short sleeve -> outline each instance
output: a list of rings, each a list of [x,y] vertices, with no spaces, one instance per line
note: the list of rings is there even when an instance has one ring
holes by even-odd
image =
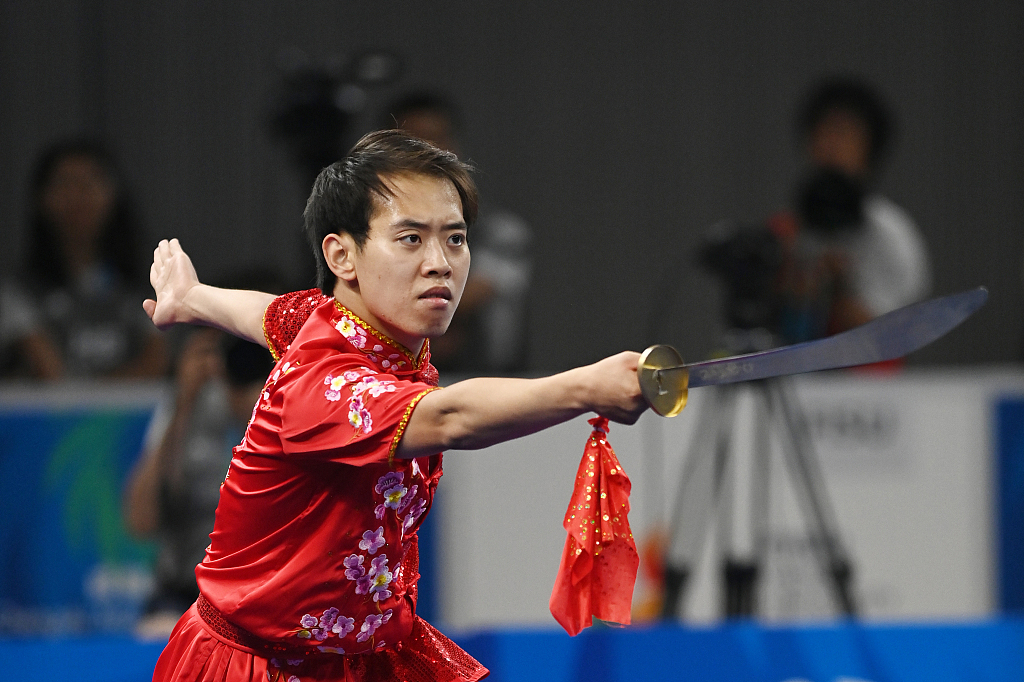
[[[304,456],[358,465],[391,461],[413,411],[421,398],[438,387],[422,382],[379,373],[371,368],[324,362],[296,370],[275,394],[274,406],[279,412],[281,425],[279,433],[282,451],[287,456]]]
[[[280,359],[294,340],[299,331],[315,309],[329,299],[318,289],[310,289],[304,291],[294,292],[277,297],[268,306],[264,314],[263,324],[264,334],[270,351],[275,361]]]

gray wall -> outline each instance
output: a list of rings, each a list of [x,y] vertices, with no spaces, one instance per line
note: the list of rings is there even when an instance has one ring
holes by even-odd
[[[13,266],[22,247],[27,175],[38,147],[57,136],[82,130],[103,134],[113,142],[146,219],[149,241],[179,235],[207,280],[254,263],[270,263],[294,273],[305,255],[297,232],[306,189],[265,126],[277,78],[275,56],[285,47],[298,46],[320,61],[364,47],[387,48],[406,55],[407,69],[400,85],[374,94],[375,103],[403,87],[436,84],[463,100],[470,126],[467,142],[486,200],[521,212],[537,232],[537,264],[531,322],[531,364],[538,369],[558,369],[625,348],[666,340],[695,360],[717,345],[720,305],[714,281],[695,271],[687,259],[705,226],[722,218],[755,220],[785,205],[799,166],[791,126],[793,106],[813,78],[831,71],[855,71],[876,82],[900,114],[902,134],[880,187],[915,216],[933,252],[936,293],[947,293],[984,282],[992,291],[989,307],[967,326],[915,357],[915,362],[986,362],[1016,360],[1021,348],[1024,160],[1024,3],[992,0],[977,2],[818,2],[613,3],[447,2],[216,2],[140,3],[123,0],[1,0],[0,19],[0,222],[4,226],[0,268]],[[645,331],[654,305],[666,304],[671,317],[653,339]],[[669,266],[679,269],[677,292],[656,291],[657,282]]]

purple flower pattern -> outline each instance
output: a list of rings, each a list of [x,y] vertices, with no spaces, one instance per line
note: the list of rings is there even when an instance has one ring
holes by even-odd
[[[411,505],[410,510],[403,520],[403,534],[408,532],[415,524],[418,519],[422,516],[426,509],[427,505],[426,500],[420,498],[416,500],[415,504]]]
[[[362,536],[362,540],[359,543],[359,548],[369,552],[372,556],[382,547],[387,543],[384,537],[384,529],[381,525],[376,531],[365,531]]]
[[[374,489],[377,494],[383,495],[384,491],[402,483],[404,479],[404,472],[396,471],[389,471],[378,479],[378,481]]]
[[[393,579],[393,573],[388,570],[387,564],[388,560],[387,556],[382,555],[371,561],[371,567],[368,575],[371,579],[369,592],[372,596],[374,602],[378,602],[383,599],[386,599],[392,596],[392,592],[388,589]]]
[[[319,619],[311,614],[304,614],[300,620],[301,629],[295,635],[301,639],[313,639],[322,642],[332,635],[342,638],[354,630],[355,626],[355,619],[341,615],[338,609],[333,606],[325,610]],[[288,660],[289,665],[297,665],[301,660],[292,661]]]
[[[403,502],[397,507],[395,507],[396,512],[400,515],[408,508],[413,501],[418,490],[418,485],[413,485],[408,491],[407,495],[403,496]]]
[[[389,609],[381,614],[371,614],[367,616],[361,626],[360,631],[356,638],[356,642],[364,642],[371,638],[379,627],[386,623],[390,620],[393,610]]]
[[[364,575],[366,571],[363,565],[365,556],[353,554],[343,560],[343,564],[345,567],[345,575],[348,580],[356,580]]]
[[[358,432],[369,434],[373,428],[372,415],[367,406],[365,396],[376,399],[385,393],[394,392],[396,388],[393,381],[381,380],[375,376],[376,372],[368,368],[361,371],[353,370],[345,371],[341,376],[327,375],[324,380],[324,384],[327,388],[324,394],[326,399],[332,402],[341,401],[342,391],[346,386],[350,387],[351,395],[348,401],[348,422]],[[353,327],[349,340],[364,338],[360,333],[365,334],[360,327]]]

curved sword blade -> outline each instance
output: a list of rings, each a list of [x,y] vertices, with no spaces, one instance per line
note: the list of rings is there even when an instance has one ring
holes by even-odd
[[[874,363],[902,357],[938,339],[963,322],[985,303],[988,293],[984,286],[971,290],[914,304],[890,312],[854,329],[822,339],[745,355],[713,360],[659,370],[662,374],[680,370],[689,371],[689,388],[752,380]]]

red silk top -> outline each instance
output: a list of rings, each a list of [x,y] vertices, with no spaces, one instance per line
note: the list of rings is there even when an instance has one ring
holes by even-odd
[[[441,473],[441,454],[409,460],[393,456],[415,404],[438,384],[426,344],[417,357],[320,292],[308,291],[279,297],[268,308],[264,323],[269,345],[278,362],[267,382],[241,444],[237,446],[222,488],[215,526],[205,559],[195,571],[202,596],[228,623],[278,647],[286,658],[397,651],[422,638],[409,639],[415,623],[417,566],[416,532],[429,508]],[[476,679],[486,671],[461,651],[468,661],[465,679]]]

